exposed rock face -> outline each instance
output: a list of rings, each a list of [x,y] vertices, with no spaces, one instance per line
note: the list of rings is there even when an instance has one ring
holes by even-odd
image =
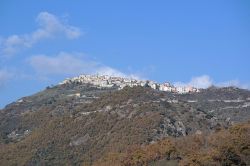
[[[84,144],[88,143],[87,142],[90,138],[89,134],[88,133],[82,137],[77,137],[76,135],[74,139],[73,137],[71,143],[70,141],[70,146],[78,146]]]

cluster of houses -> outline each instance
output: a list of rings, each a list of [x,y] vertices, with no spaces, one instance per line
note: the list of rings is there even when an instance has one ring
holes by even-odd
[[[183,94],[184,93],[199,92],[199,89],[194,87],[188,86],[180,86],[176,87],[167,82],[167,83],[160,84],[153,81],[145,80],[140,80],[129,78],[118,77],[105,75],[80,75],[80,76],[67,79],[60,83],[58,84],[78,83],[85,83],[94,85],[100,87],[106,88],[113,87],[117,87],[120,89],[122,89],[127,86],[131,87],[138,86],[147,86],[157,90],[163,91]]]

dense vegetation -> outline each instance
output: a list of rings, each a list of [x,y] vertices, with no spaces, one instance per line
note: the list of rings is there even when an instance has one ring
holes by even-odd
[[[165,139],[153,144],[141,147],[142,146],[138,146],[132,147],[124,153],[110,153],[94,164],[99,166],[118,165],[128,166],[139,165],[139,166],[146,165],[178,165],[182,166],[195,165],[250,165],[250,122],[246,123],[238,124],[229,128],[228,130],[223,130],[213,133],[209,135],[199,134],[192,135],[175,139],[171,138]]]

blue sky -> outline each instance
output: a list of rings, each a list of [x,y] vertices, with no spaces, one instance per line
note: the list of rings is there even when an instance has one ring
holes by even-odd
[[[56,84],[65,78],[75,76],[84,73],[90,73],[109,74],[125,76],[133,76],[153,80],[158,82],[169,81],[176,84],[189,84],[200,87],[207,87],[213,84],[220,86],[234,85],[244,88],[250,88],[250,1],[244,0],[177,1],[168,1],[164,0],[154,1],[121,1],[109,0],[103,1],[87,0],[83,1],[77,0],[73,1],[45,0],[26,0],[21,2],[17,0],[1,0],[0,5],[0,108],[7,104],[20,98],[37,92],[52,84]]]

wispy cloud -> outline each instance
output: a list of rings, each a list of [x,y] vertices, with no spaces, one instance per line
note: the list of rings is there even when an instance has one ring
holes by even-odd
[[[221,87],[225,87],[232,86],[239,87],[245,89],[250,89],[250,84],[246,83],[243,83],[236,79],[235,80],[231,80],[223,82],[220,82],[214,85]]]
[[[15,54],[19,51],[26,48],[30,48],[35,44],[42,40],[52,38],[59,36],[63,36],[67,38],[68,39],[73,39],[78,38],[82,34],[81,30],[77,27],[69,25],[64,21],[61,20],[56,16],[50,13],[46,12],[42,12],[37,15],[36,22],[37,22],[39,27],[34,31],[30,33],[19,35],[12,35],[6,38],[2,38],[0,42],[0,49],[2,55],[9,56]]]
[[[61,52],[58,54],[53,56],[43,55],[35,55],[29,58],[28,61],[30,65],[34,68],[39,75],[47,76],[56,75],[75,76],[81,74],[98,74],[116,76],[126,77],[139,78],[137,75],[131,74],[126,74],[118,70],[108,66],[101,63],[88,58],[84,55],[80,53],[71,53]]]
[[[1,87],[8,81],[12,78],[13,74],[8,71],[4,69],[0,69],[0,87]]]
[[[174,84],[177,86],[191,86],[199,88],[207,88],[212,85],[213,85],[213,80],[207,75],[202,75],[202,76],[190,78],[192,79],[190,81],[186,83],[182,82],[175,82]]]
[[[250,84],[242,83],[238,80],[237,79],[233,80],[231,80],[223,82],[215,82],[210,76],[206,75],[204,75],[200,76],[191,78],[191,80],[190,81],[185,83],[186,82],[175,82],[174,85],[179,86],[191,86],[199,88],[207,88],[213,85],[220,87],[225,87],[234,86],[245,89],[250,89]]]

